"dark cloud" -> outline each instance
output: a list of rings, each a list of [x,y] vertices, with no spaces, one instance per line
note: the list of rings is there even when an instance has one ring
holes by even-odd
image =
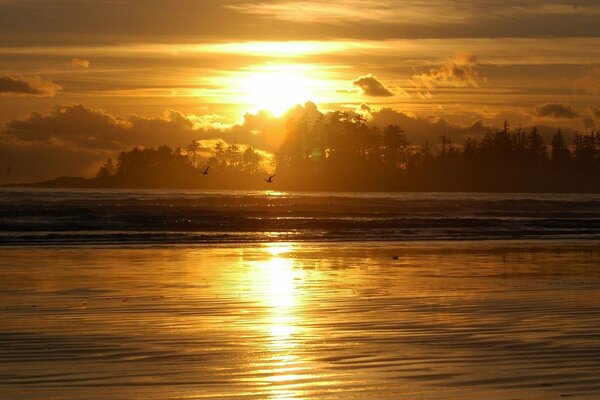
[[[534,116],[542,118],[553,119],[574,119],[579,117],[579,115],[576,111],[570,104],[556,103],[544,103],[536,106],[534,112]]]
[[[427,140],[432,146],[439,141],[439,137],[445,135],[449,137],[454,141],[459,143],[467,137],[479,137],[485,134],[487,127],[479,120],[472,123],[471,125],[465,126],[454,124],[442,118],[434,117],[420,117],[412,116],[390,108],[383,108],[377,111],[371,111],[371,116],[367,124],[383,129],[390,125],[396,125],[402,128],[406,133],[410,141],[416,144],[422,144]]]
[[[477,65],[477,59],[474,55],[466,53],[459,53],[453,58],[444,62],[438,69],[433,69],[426,73],[418,74],[412,76],[411,80],[415,86],[428,88],[443,87],[479,87],[480,78],[475,68]]]
[[[376,77],[371,74],[367,74],[369,75],[362,76],[352,81],[354,87],[359,87],[362,93],[367,96],[378,97],[388,97],[393,96],[393,93],[380,82]]]
[[[159,146],[164,144],[175,147],[184,146],[193,139],[222,139],[232,143],[247,144],[269,151],[275,151],[281,144],[288,120],[300,118],[306,113],[312,118],[322,115],[314,103],[308,102],[303,106],[297,105],[278,118],[265,110],[255,114],[246,113],[241,123],[233,125],[225,125],[214,115],[185,114],[175,110],[166,110],[161,117],[148,117],[137,115],[131,115],[125,118],[112,115],[102,110],[89,108],[83,105],[54,106],[49,113],[34,112],[25,117],[10,121],[6,124],[3,136],[19,142],[53,144],[69,147],[110,150],[125,149],[135,146]]]
[[[158,146],[166,144],[174,147],[183,146],[197,134],[212,131],[218,134],[220,126],[210,120],[206,121],[202,115],[187,115],[177,111],[166,110],[161,117],[145,117],[137,115],[131,115],[126,118],[114,116],[102,110],[93,109],[80,105],[54,106],[49,113],[32,113],[26,117],[9,121],[6,125],[4,135],[20,142],[54,144],[66,147],[74,147],[90,149],[120,150],[135,146]]]
[[[461,125],[453,123],[443,118],[433,116],[423,117],[414,116],[389,108],[383,108],[377,111],[371,111],[371,116],[367,124],[382,129],[391,124],[397,125],[405,131],[410,142],[421,145],[427,140],[434,150],[440,141],[440,136],[445,136],[450,138],[452,142],[458,145],[462,144],[467,137],[472,137],[480,140],[489,130],[494,131],[500,127],[487,124],[480,120],[476,120],[469,124]],[[551,140],[556,131],[558,126],[541,125],[537,124],[536,127],[539,133],[548,144]],[[567,126],[561,128],[566,140],[571,140],[575,131]],[[528,132],[534,127],[530,125],[526,125],[521,128],[523,131]]]
[[[37,77],[0,76],[0,94],[19,95],[54,96],[63,88],[51,81],[42,79]]]
[[[13,120],[6,124],[5,135],[21,142],[47,144],[59,144],[63,147],[74,146],[81,148],[106,149],[115,149],[127,142],[126,132],[128,128],[126,121],[118,119],[100,110],[95,110],[87,108],[82,105],[74,105],[72,106],[56,106],[52,108],[51,112],[46,114],[35,112],[24,118]]]

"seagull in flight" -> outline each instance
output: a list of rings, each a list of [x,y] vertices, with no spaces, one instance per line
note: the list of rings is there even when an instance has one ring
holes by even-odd
[[[200,172],[204,175],[207,175],[210,168],[210,166],[207,166],[205,170],[203,171],[198,171]]]
[[[276,176],[274,175],[270,176],[268,177],[270,178],[263,180],[268,183],[272,183],[273,182],[273,178]]]

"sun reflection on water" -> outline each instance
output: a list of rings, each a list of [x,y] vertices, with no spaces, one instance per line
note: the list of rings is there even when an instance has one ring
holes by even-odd
[[[288,193],[286,192],[269,190],[265,190],[264,193],[266,196],[271,197],[283,197],[288,195]]]
[[[288,253],[292,252],[294,249],[294,244],[290,243],[283,242],[279,243],[272,243],[266,246],[265,249],[267,252],[273,256],[279,256]],[[291,261],[293,261],[290,259],[285,259]],[[279,258],[276,260],[280,260]],[[273,261],[273,259],[270,260]]]
[[[261,265],[261,270],[266,274],[267,282],[264,294],[266,302],[269,307],[266,322],[269,336],[268,347],[272,374],[266,378],[267,382],[273,386],[270,392],[270,399],[294,399],[299,397],[299,391],[286,386],[306,377],[303,373],[304,368],[303,363],[298,354],[302,342],[298,338],[301,328],[301,323],[298,311],[301,300],[299,294],[303,277],[303,271],[295,266],[294,259],[284,256],[294,250],[294,245],[290,243],[273,243],[265,246],[265,251],[272,257]],[[295,389],[299,385],[293,385]]]

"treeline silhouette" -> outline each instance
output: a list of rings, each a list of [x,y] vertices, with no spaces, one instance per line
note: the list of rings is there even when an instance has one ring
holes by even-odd
[[[223,188],[255,188],[254,181],[260,181],[267,172],[261,167],[262,156],[251,147],[247,147],[243,152],[236,144],[227,146],[221,141],[217,142],[214,150],[215,155],[200,165],[196,165],[196,153],[199,149],[198,143],[194,141],[185,152],[181,148],[173,149],[167,146],[162,146],[158,148],[135,148],[130,151],[121,152],[116,160],[109,159],[101,166],[95,179],[91,182],[91,186],[112,187],[178,187],[189,188],[200,187]],[[209,165],[216,174],[201,174]]]
[[[462,144],[453,144],[450,137],[442,136],[433,150],[428,143],[414,146],[400,127],[391,125],[382,130],[369,126],[363,117],[354,113],[335,112],[326,120],[319,118],[312,121],[306,116],[290,124],[286,138],[277,155],[277,170],[280,176],[293,181],[298,187],[323,189],[343,187],[352,190],[462,191],[537,192],[600,192],[600,136],[596,133],[576,133],[570,146],[559,128],[555,134],[548,146],[535,127],[526,132],[522,130],[510,131],[506,121],[503,129],[495,131],[490,130],[481,138],[467,138]]]
[[[394,124],[382,130],[368,125],[366,119],[356,113],[335,112],[325,116],[321,115],[310,117],[307,112],[303,117],[289,121],[285,138],[279,150],[270,162],[253,148],[217,142],[207,159],[207,149],[201,149],[196,140],[184,150],[164,146],[157,148],[135,148],[131,151],[121,152],[115,161],[109,159],[100,169],[96,178],[83,183],[79,181],[57,181],[68,185],[104,187],[166,187],[227,189],[232,188],[247,189],[317,190],[475,191],[506,192],[600,192],[600,136],[596,133],[576,133],[568,143],[559,128],[550,143],[546,143],[535,127],[528,130],[510,130],[507,123],[499,130],[489,130],[482,138],[468,138],[461,143],[453,143],[449,136],[441,136],[438,144],[413,145],[404,131]],[[277,175],[274,183],[266,185],[264,179],[269,172]],[[209,174],[201,173],[210,166]]]

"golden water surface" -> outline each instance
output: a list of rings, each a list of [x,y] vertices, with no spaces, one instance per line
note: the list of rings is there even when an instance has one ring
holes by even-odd
[[[503,399],[600,398],[600,247],[598,242],[506,242],[342,243],[270,243],[235,246],[130,247],[4,248],[0,253],[0,399],[191,399],[216,398],[281,399]]]

